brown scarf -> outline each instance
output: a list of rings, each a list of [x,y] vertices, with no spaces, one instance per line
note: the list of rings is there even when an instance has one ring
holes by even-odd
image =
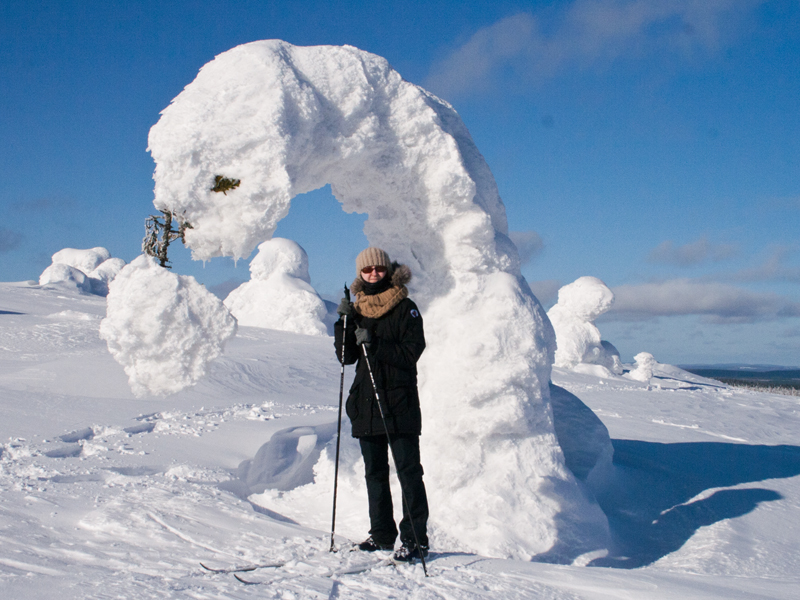
[[[362,292],[358,292],[354,305],[357,312],[363,316],[376,319],[386,314],[404,299],[408,297],[408,289],[403,285],[399,286],[394,286],[378,294],[372,295],[367,295]]]

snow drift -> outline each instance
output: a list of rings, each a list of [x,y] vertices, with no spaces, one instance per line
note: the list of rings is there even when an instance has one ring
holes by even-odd
[[[327,312],[325,304],[310,284],[307,255],[304,249],[294,241],[282,238],[273,238],[258,246],[258,253],[250,263],[251,280],[232,291],[225,300],[225,304],[241,325],[281,330],[310,335],[327,335],[327,329],[324,322]]]
[[[419,365],[423,424],[422,449],[430,500],[433,543],[490,555],[569,560],[580,553],[605,547],[608,532],[605,516],[568,471],[554,431],[548,386],[555,347],[553,328],[520,272],[518,252],[508,236],[506,215],[491,172],[453,107],[400,77],[383,58],[349,47],[298,47],[276,40],[244,44],[214,58],[169,106],[149,134],[149,148],[156,163],[154,206],[184,215],[193,226],[185,240],[198,260],[221,256],[244,257],[274,233],[277,223],[288,214],[292,197],[328,185],[346,212],[368,213],[364,231],[371,245],[382,247],[414,272],[410,293],[424,314],[428,347]],[[223,194],[210,191],[217,175],[241,180],[240,186]],[[303,501],[302,487],[276,498],[288,507]],[[317,482],[326,482],[330,466],[325,453],[316,466]],[[340,510],[363,514],[366,506],[345,507]]]
[[[125,369],[133,393],[139,397],[150,394],[165,395],[177,392],[195,383],[205,374],[208,363],[220,354],[225,344],[236,333],[236,321],[219,300],[192,277],[177,275],[159,266],[155,258],[142,255],[126,266],[112,282],[107,299],[107,315],[100,325],[100,337],[107,342],[110,353]]]
[[[558,302],[547,312],[556,334],[557,348],[555,355],[555,365],[563,368],[574,369],[582,364],[597,365],[608,370],[607,374],[621,375],[623,371],[618,352],[610,342],[602,341],[599,330],[594,324],[595,319],[610,309],[614,301],[614,294],[599,278],[589,276],[585,276],[561,288],[558,293]]]
[[[125,261],[118,258],[111,258],[108,249],[101,247],[97,247],[90,249],[81,249],[65,248],[55,253],[52,257],[52,264],[44,270],[39,279],[40,285],[55,284],[71,288],[87,293],[91,293],[105,296],[108,292],[108,285],[125,265]]]

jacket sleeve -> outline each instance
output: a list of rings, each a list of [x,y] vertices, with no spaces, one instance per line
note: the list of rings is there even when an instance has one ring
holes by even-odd
[[[403,311],[399,314],[399,338],[395,341],[377,338],[371,345],[372,354],[377,360],[394,367],[411,371],[415,370],[416,364],[424,350],[426,345],[424,335],[422,318],[415,304],[410,300],[400,305],[397,310]]]
[[[347,329],[345,333],[344,328],[342,317],[334,324],[334,343],[337,360],[341,362],[342,356],[342,344],[343,338],[345,343],[344,352],[344,364],[349,365],[355,363],[359,357],[359,348],[356,342],[355,335],[356,324],[353,315],[347,318]]]

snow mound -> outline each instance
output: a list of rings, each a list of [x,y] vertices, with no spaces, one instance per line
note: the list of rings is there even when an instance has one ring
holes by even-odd
[[[55,284],[82,292],[105,296],[108,292],[108,285],[126,264],[124,260],[117,258],[111,258],[108,250],[102,247],[98,247],[90,249],[81,249],[65,248],[55,253],[52,257],[52,263],[40,276],[39,285],[51,285]]]
[[[559,548],[558,560],[569,561],[577,554],[602,548],[608,543],[607,521],[566,467],[553,427],[548,387],[555,346],[554,333],[547,316],[520,273],[519,253],[509,238],[506,215],[493,176],[457,113],[450,105],[402,78],[384,59],[349,46],[296,47],[277,39],[241,45],[214,58],[167,108],[150,132],[149,147],[155,162],[155,207],[181,214],[194,226],[185,236],[195,258],[203,260],[222,255],[244,257],[273,234],[295,196],[328,184],[346,212],[368,213],[364,230],[370,244],[385,249],[392,258],[409,266],[414,275],[409,291],[424,315],[428,347],[418,366],[423,417],[422,455],[430,501],[433,544],[495,556],[535,557]],[[304,485],[273,499],[297,510],[312,494],[301,495]],[[326,451],[315,466],[316,488],[333,477]],[[224,194],[211,191],[217,175],[242,181]]]
[[[273,238],[258,246],[258,253],[250,263],[251,280],[241,285],[229,294],[224,303],[241,325],[281,330],[310,335],[328,335],[324,321],[327,311],[325,304],[310,284],[307,255],[304,249],[294,241],[281,238]]]
[[[278,433],[260,450],[253,462],[247,461],[239,468],[239,475],[254,494],[249,497],[250,501],[259,506],[275,509],[280,515],[323,531],[330,529],[331,506],[335,467],[335,430],[331,430],[326,444],[313,452],[316,459],[309,476],[300,487],[282,485],[287,478],[297,479],[302,467],[307,466],[299,443],[296,451],[291,445],[286,452],[276,452],[274,448],[283,441],[282,431]],[[364,483],[364,468],[358,440],[344,434],[341,438],[337,487],[337,505],[336,526],[337,538],[342,537],[353,539],[364,537],[369,528],[367,492]],[[298,464],[286,474],[276,478],[270,472],[276,468],[262,459],[258,480],[254,476],[254,466],[258,467],[260,457],[274,459],[279,465],[289,460]],[[399,498],[401,493],[395,475],[391,480],[393,498]],[[395,521],[402,519],[400,503],[395,503]],[[319,435],[319,428],[314,428],[318,440],[327,438]]]
[[[74,267],[61,263],[54,263],[45,269],[40,276],[39,281],[39,285],[58,284],[63,287],[70,288],[74,290],[91,293],[91,285],[83,271]]]
[[[68,265],[80,270],[85,273],[91,272],[101,264],[110,258],[110,254],[108,250],[102,247],[97,247],[90,249],[81,249],[65,248],[55,253],[52,257],[53,264],[59,263]]]
[[[267,489],[280,490],[289,490],[313,481],[313,468],[325,446],[336,432],[336,423],[330,423],[320,427],[292,427],[275,433],[259,450],[253,459],[244,461],[237,469],[237,476],[248,488],[248,493],[261,493]]]
[[[139,397],[147,395],[165,395],[177,392],[195,383],[205,374],[207,365],[222,352],[225,343],[236,334],[236,322],[221,302],[192,277],[177,275],[159,266],[154,258],[142,255],[126,266],[110,284],[107,300],[107,316],[100,324],[100,337],[107,342],[110,353],[125,369],[133,393]]]
[[[585,369],[581,365],[595,365],[603,368],[601,372],[608,376],[621,375],[623,371],[618,352],[612,344],[601,340],[600,333],[594,322],[597,317],[609,310],[614,301],[614,294],[599,278],[585,276],[561,288],[558,293],[558,303],[547,312],[556,334],[557,348],[555,355],[555,366],[581,371],[589,371],[594,375],[597,368]]]
[[[119,273],[126,265],[125,260],[118,258],[109,258],[103,262],[88,274],[91,284],[93,293],[104,296],[108,295],[108,285]]]
[[[658,363],[657,362],[652,354],[645,352],[641,352],[634,357],[635,365],[635,369],[631,370],[627,375],[630,379],[643,382],[649,382],[653,375],[654,369]]]

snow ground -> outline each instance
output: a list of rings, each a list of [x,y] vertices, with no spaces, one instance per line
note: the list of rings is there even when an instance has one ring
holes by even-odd
[[[607,379],[556,369],[552,380],[590,406],[609,429],[615,448],[614,476],[598,498],[611,523],[615,545],[608,557],[583,556],[577,566],[491,559],[433,548],[427,580],[419,566],[378,567],[366,573],[329,575],[372,559],[356,553],[328,554],[329,534],[251,504],[246,497],[266,484],[285,489],[308,480],[311,464],[333,433],[340,375],[329,338],[242,327],[200,385],[165,399],[135,398],[97,331],[106,306],[103,298],[20,283],[1,283],[0,292],[0,594],[6,599],[59,598],[549,598],[555,599],[658,598],[796,598],[800,583],[800,421],[797,398],[732,389],[680,371],[664,372],[647,384],[621,379]],[[262,569],[246,575],[261,585],[245,586],[229,575],[204,572],[199,561],[218,567],[254,562],[289,561],[284,569]],[[275,456],[275,468],[254,482],[239,467],[259,454]]]

